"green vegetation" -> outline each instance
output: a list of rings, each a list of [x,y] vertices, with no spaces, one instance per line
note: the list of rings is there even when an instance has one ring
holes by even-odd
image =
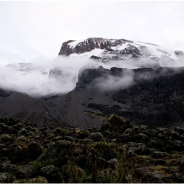
[[[130,183],[141,182],[145,183],[170,182],[183,183],[184,165],[184,151],[183,133],[178,133],[184,130],[178,128],[174,130],[164,129],[150,129],[145,126],[132,126],[129,121],[122,117],[111,115],[111,117],[104,123],[100,129],[94,127],[87,130],[77,128],[45,127],[40,128],[36,127],[32,127],[30,121],[24,121],[17,119],[9,119],[6,117],[0,118],[0,182],[3,183],[97,183]],[[165,135],[164,140],[162,135]]]

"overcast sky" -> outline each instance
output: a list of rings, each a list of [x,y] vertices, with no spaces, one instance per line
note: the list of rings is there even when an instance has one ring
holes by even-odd
[[[183,9],[184,5],[184,1],[172,2],[162,1],[78,1],[58,1],[54,2],[50,1],[34,1],[30,2],[26,1],[19,1],[6,2],[0,1],[0,64],[8,62],[28,62],[39,57],[51,58],[55,58],[57,55],[63,42],[72,39],[81,39],[91,37],[116,38],[121,38],[137,41],[154,43],[164,47],[168,47],[176,49],[184,49],[184,13]]]

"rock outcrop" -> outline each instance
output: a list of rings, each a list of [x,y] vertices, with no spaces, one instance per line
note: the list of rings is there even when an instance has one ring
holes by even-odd
[[[183,55],[183,51],[178,51],[172,52],[157,45],[153,44],[140,42],[136,41],[132,41],[124,39],[116,39],[96,38],[86,38],[88,39],[80,40],[70,40],[66,42],[63,43],[61,48],[59,52],[59,55],[66,56],[71,56],[74,54],[78,54],[78,57],[84,53],[86,53],[88,58],[89,58],[104,62],[112,60],[118,61],[119,60],[121,61],[133,59],[139,59],[144,60],[144,59],[163,62],[162,65],[172,64],[172,63],[176,58],[180,59]],[[158,66],[161,63],[157,62]]]

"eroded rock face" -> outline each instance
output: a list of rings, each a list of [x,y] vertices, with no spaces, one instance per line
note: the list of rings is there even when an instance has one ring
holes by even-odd
[[[137,58],[141,56],[142,55],[149,56],[151,55],[149,51],[147,51],[146,47],[142,46],[138,48],[137,46],[133,44],[133,41],[131,41],[123,39],[113,39],[95,38],[87,38],[89,39],[78,41],[74,40],[70,40],[66,42],[63,43],[61,49],[59,53],[59,55],[69,56],[71,54],[75,53],[79,54],[92,51],[92,50],[97,49],[101,49],[102,51],[102,57],[97,56],[93,55],[89,58],[93,59],[105,61],[112,60],[118,60],[128,56],[129,57],[133,58]],[[120,47],[120,48],[116,48],[116,47]]]
[[[161,61],[172,63],[172,62],[176,58],[171,56],[174,54],[179,58],[183,57],[183,51],[172,51],[172,53],[166,49],[154,44],[140,42],[136,41],[132,41],[124,39],[117,39],[95,38],[86,38],[88,39],[80,40],[70,40],[66,42],[63,43],[59,53],[59,55],[68,56],[73,54],[77,54],[79,55],[85,53],[87,53],[87,58],[95,59],[96,60],[101,61],[120,60],[124,60],[132,58],[133,59],[144,59],[146,58],[150,60],[156,61],[163,60]],[[98,50],[98,52],[93,52],[94,49]]]
[[[110,47],[110,40],[106,39],[98,38],[89,38],[87,39],[75,44],[75,40],[71,40],[63,43],[61,49],[59,53],[59,55],[63,55],[67,56],[73,53],[82,53],[90,51],[96,48],[98,48],[103,49],[108,47],[109,45]]]

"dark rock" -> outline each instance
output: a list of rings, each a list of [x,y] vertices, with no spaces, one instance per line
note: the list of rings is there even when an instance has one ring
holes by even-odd
[[[15,164],[11,164],[10,161],[5,161],[7,162],[3,163],[2,168],[3,171],[11,173],[16,173],[17,169],[17,166]]]
[[[164,179],[164,175],[160,173],[156,173],[148,172],[144,174],[141,179],[141,183],[163,183],[165,178]]]
[[[66,42],[63,43],[61,49],[59,53],[59,55],[63,55],[67,56],[73,53],[79,53],[77,54],[81,53],[88,52],[96,48],[100,48],[102,49],[106,48],[111,44],[107,41],[106,41],[102,38],[89,38],[79,43],[74,47],[70,47],[69,44],[73,42],[74,42],[74,40],[70,40]]]
[[[47,178],[49,182],[54,183],[62,182],[62,180],[59,172],[57,168],[53,165],[47,165],[49,166],[42,167],[41,170],[42,175],[46,177]]]
[[[28,178],[32,176],[33,174],[33,169],[34,169],[33,165],[24,165],[19,169],[18,173],[19,177],[24,178]]]
[[[148,141],[149,143],[149,137],[142,133],[138,133],[135,137],[135,141],[139,143],[144,143],[145,145]]]
[[[154,148],[152,147],[157,148],[158,146],[158,144],[156,140],[150,140],[148,144],[146,145],[149,147],[151,147]]]
[[[174,129],[173,130],[179,134],[182,135],[180,134],[184,134],[184,129],[179,127],[174,127]]]
[[[110,168],[115,169],[117,164],[118,164],[118,160],[115,158],[113,158],[108,161],[109,167]]]
[[[172,140],[174,141],[168,140],[170,141],[167,141],[165,146],[163,147],[165,147],[167,151],[172,151],[173,150],[178,151],[182,151],[184,148],[184,142],[183,142],[179,140]]]
[[[89,58],[92,59],[94,59],[97,60],[101,58],[93,55]]]
[[[177,56],[182,57],[184,57],[184,51],[180,50],[178,50],[174,52]]]
[[[0,173],[0,182],[3,183],[7,182],[7,173]]]
[[[129,121],[122,117],[120,117],[113,115],[113,116],[109,118],[108,122],[111,126],[111,131],[115,131],[117,133],[123,133],[126,129],[131,128],[130,121]]]
[[[150,153],[149,149],[142,143],[129,142],[127,145],[129,147],[129,151],[131,151],[138,155],[146,155]]]
[[[152,129],[147,129],[145,133],[149,136],[152,137],[154,137],[158,135],[158,130]]]

